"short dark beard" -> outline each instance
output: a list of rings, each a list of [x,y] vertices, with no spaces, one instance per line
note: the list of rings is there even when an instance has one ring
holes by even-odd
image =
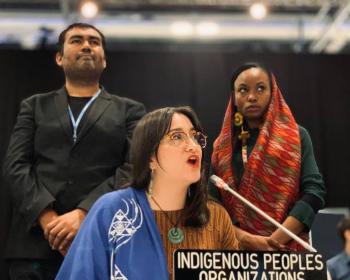
[[[96,68],[94,69],[64,69],[64,71],[66,78],[67,79],[71,82],[75,84],[88,85],[99,83],[100,77],[103,71],[103,69]]]

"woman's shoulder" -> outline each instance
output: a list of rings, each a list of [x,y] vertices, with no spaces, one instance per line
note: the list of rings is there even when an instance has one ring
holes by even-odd
[[[228,213],[224,207],[220,204],[210,199],[207,203],[210,213],[210,218],[209,223],[213,228],[214,229],[221,232],[230,232],[232,231],[231,226],[232,228],[232,221]]]
[[[132,199],[135,198],[137,190],[136,190],[131,187],[127,187],[127,188],[120,189],[107,193],[103,195],[96,201],[94,206],[96,207],[103,208],[113,208],[118,207],[118,204],[124,200],[128,199]]]
[[[310,137],[309,134],[308,130],[304,127],[299,124],[298,123],[299,132],[300,136],[302,139],[306,137]]]
[[[300,134],[303,134],[308,133],[306,128],[299,124],[297,124],[299,131]]]
[[[116,198],[128,197],[129,196],[133,194],[133,191],[131,187],[126,187],[128,188],[124,188],[112,191],[107,193],[100,197],[102,198],[99,199],[106,201],[112,200]]]
[[[222,217],[227,216],[228,218],[228,214],[226,210],[222,205],[217,202],[213,200],[208,200],[207,205],[210,212],[210,214],[212,217],[214,216],[216,220],[220,215]]]
[[[308,148],[311,147],[312,149],[312,141],[309,133],[307,129],[302,126],[298,124],[300,137],[301,141],[302,148],[303,150]]]

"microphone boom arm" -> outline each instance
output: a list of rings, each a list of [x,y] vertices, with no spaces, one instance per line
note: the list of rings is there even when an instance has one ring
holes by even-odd
[[[317,252],[317,250],[285,227],[253,204],[248,200],[232,189],[230,188],[228,184],[224,182],[221,178],[215,175],[210,176],[210,181],[220,188],[221,188],[229,192],[245,204],[251,208],[270,222],[285,233],[291,238],[293,239],[305,248],[311,252]]]

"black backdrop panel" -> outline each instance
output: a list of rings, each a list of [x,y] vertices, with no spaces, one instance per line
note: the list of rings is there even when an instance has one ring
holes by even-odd
[[[143,102],[149,111],[162,106],[191,105],[198,114],[209,137],[209,147],[205,156],[209,161],[211,150],[211,145],[219,131],[230,92],[230,79],[234,69],[242,63],[252,61],[261,62],[270,67],[275,74],[281,90],[297,121],[309,130],[320,169],[324,176],[328,188],[327,207],[349,206],[350,196],[347,173],[350,169],[350,150],[348,145],[350,133],[350,84],[348,80],[348,65],[350,65],[350,56],[342,55],[331,55],[257,54],[204,51],[125,51],[108,53],[107,68],[103,76],[102,81],[108,91]],[[48,91],[60,87],[63,82],[63,75],[54,62],[54,53],[49,51],[0,51],[0,94],[1,98],[0,111],[1,115],[0,160],[2,161],[21,100],[35,93]],[[1,219],[0,224],[0,258],[2,254],[8,226],[10,211],[6,186],[2,184],[0,188]],[[4,275],[4,268],[0,265],[0,275]]]

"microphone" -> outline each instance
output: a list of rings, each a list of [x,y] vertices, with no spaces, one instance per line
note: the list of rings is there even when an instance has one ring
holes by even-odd
[[[232,189],[230,188],[228,184],[224,182],[224,180],[219,177],[215,175],[211,175],[213,176],[210,176],[210,181],[216,185],[216,186],[229,192],[241,201],[246,205],[253,209],[256,212],[262,216],[278,228],[282,230],[284,232],[291,238],[297,242],[305,248],[311,252],[317,252],[317,250],[285,227],[253,204],[238,193]]]

